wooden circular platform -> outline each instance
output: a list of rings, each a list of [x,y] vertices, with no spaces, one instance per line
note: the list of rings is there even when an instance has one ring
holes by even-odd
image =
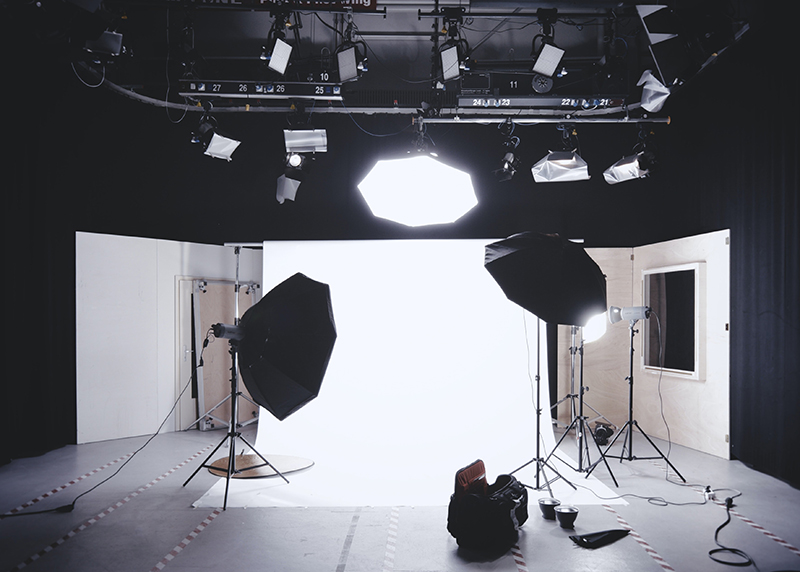
[[[276,472],[257,455],[235,455],[235,472],[230,476],[234,478],[260,478],[277,476]],[[264,455],[264,458],[282,474],[286,474],[306,469],[314,465],[314,461],[307,459],[293,456],[273,455]],[[208,470],[212,475],[223,477],[227,476],[229,457],[225,456],[213,462]]]

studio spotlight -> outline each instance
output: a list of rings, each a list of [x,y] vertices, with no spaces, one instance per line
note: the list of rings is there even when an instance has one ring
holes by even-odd
[[[560,151],[551,151],[532,167],[532,174],[535,182],[562,182],[587,180],[591,177],[588,171],[588,165],[578,154],[578,147],[577,132],[573,126],[567,125],[559,125],[557,129],[561,132]]]
[[[520,159],[512,152],[508,151],[504,156],[501,162],[501,167],[493,172],[498,182],[504,182],[512,179],[520,163]]]
[[[514,122],[508,117],[504,122],[497,126],[505,138],[503,144],[504,154],[501,163],[501,167],[493,172],[498,182],[504,182],[512,179],[520,163],[520,159],[515,152],[520,142],[519,137],[512,135],[515,128]]]
[[[84,47],[89,52],[97,54],[106,54],[114,56],[118,56],[122,51],[122,46],[123,36],[119,33],[106,30],[101,33],[98,38],[86,40]]]
[[[467,40],[460,35],[459,25],[462,23],[461,12],[450,12],[445,17],[445,27],[442,31],[447,33],[448,39],[439,48],[439,64],[441,68],[441,73],[442,81],[446,82],[460,77],[462,71],[468,70],[469,66],[468,62],[470,50]]]
[[[310,152],[314,153],[327,151],[327,133],[325,129],[286,129],[284,132],[285,148],[287,152],[305,153]]]
[[[267,61],[267,66],[281,75],[285,74],[292,52],[292,46],[285,41],[285,29],[290,26],[288,13],[281,13],[276,16],[268,35],[268,39],[262,47],[260,58],[262,60]]]
[[[356,49],[354,46],[351,46],[337,51],[337,62],[339,73],[339,82],[346,82],[358,78],[358,69]]]
[[[553,86],[553,76],[556,74],[565,52],[555,44],[553,27],[557,20],[557,8],[548,9],[540,8],[537,11],[538,22],[543,32],[533,37],[531,55],[535,57],[531,70],[534,74],[531,87],[538,93],[547,93],[551,91]],[[537,50],[537,40],[542,43]]]
[[[292,50],[292,46],[281,39],[276,39],[268,65],[269,68],[283,75],[285,72],[288,65]]]
[[[297,191],[310,167],[314,159],[314,153],[327,151],[327,134],[325,129],[294,129],[292,130],[284,130],[284,135],[286,154],[283,174],[277,180],[276,200],[282,205],[286,199],[295,201]]]
[[[354,23],[352,12],[348,12],[346,16],[347,20],[347,24],[343,34],[344,42],[336,49],[337,63],[339,75],[339,81],[344,82],[357,79],[361,73],[367,71],[366,44],[362,41],[357,41],[355,38],[357,34],[357,29]]]
[[[652,130],[640,125],[639,140],[633,149],[633,154],[622,158],[610,167],[604,173],[604,178],[608,184],[615,184],[624,181],[647,177],[656,163],[656,157],[653,151],[652,134]]]
[[[215,118],[207,113],[211,106],[209,102],[205,107],[206,111],[201,118],[199,124],[198,129],[192,133],[191,142],[201,144],[204,149],[204,154],[213,157],[231,161],[231,156],[241,143],[237,140],[231,139],[222,135],[217,132],[217,123]]]
[[[649,169],[642,169],[640,162],[641,152],[634,155],[624,157],[608,168],[604,173],[604,178],[608,184],[614,184],[625,181],[646,177],[649,173]]]
[[[650,318],[651,308],[646,306],[624,307],[623,308],[611,306],[608,310],[608,314],[609,322],[613,324],[624,320],[634,322],[642,319],[646,319]]]
[[[537,54],[532,70],[535,73],[550,77],[555,75],[565,51],[552,44],[544,43]]]

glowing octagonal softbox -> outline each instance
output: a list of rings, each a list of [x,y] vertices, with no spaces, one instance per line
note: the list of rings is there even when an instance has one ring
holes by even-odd
[[[239,347],[239,367],[242,378],[254,401],[282,421],[317,396],[329,362],[336,336],[329,286],[297,273],[276,286],[243,315],[240,324],[246,333]]]
[[[427,154],[414,157],[390,160],[379,160],[358,186],[374,215],[412,227],[454,222],[475,206],[477,201],[470,175],[440,162]]]

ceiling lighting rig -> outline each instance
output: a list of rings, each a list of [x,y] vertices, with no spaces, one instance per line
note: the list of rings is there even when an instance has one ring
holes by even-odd
[[[81,0],[38,0],[34,19],[44,12],[65,13],[59,22],[19,22],[38,38],[57,37],[66,51],[75,46],[89,46],[73,64],[100,80],[105,87],[147,104],[195,112],[194,103],[207,99],[231,112],[289,112],[295,100],[320,101],[316,113],[383,114],[413,114],[420,102],[431,97],[431,79],[441,95],[439,118],[503,119],[513,114],[517,123],[537,119],[576,123],[600,116],[636,122],[652,119],[668,97],[743,36],[749,28],[745,14],[724,13],[703,3],[645,6],[628,3],[559,3],[558,8],[539,8],[526,2],[442,2],[395,2],[404,8],[389,10],[372,0],[239,0],[235,1],[183,0],[106,0],[88,3]],[[169,18],[182,12],[192,19],[190,50],[178,49],[180,30],[179,17]],[[92,60],[122,58],[134,63],[92,69]],[[90,43],[83,31],[97,15],[103,23]],[[314,26],[302,26],[301,15],[313,14]],[[164,69],[173,88],[164,98]],[[137,53],[120,47],[122,33]],[[367,54],[370,62],[369,81],[357,81],[367,69]],[[180,50],[184,69],[176,69]]]

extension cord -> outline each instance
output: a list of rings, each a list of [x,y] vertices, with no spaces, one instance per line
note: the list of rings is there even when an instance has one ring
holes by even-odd
[[[707,501],[712,501],[716,500],[716,495],[710,485],[705,487],[704,496]]]

